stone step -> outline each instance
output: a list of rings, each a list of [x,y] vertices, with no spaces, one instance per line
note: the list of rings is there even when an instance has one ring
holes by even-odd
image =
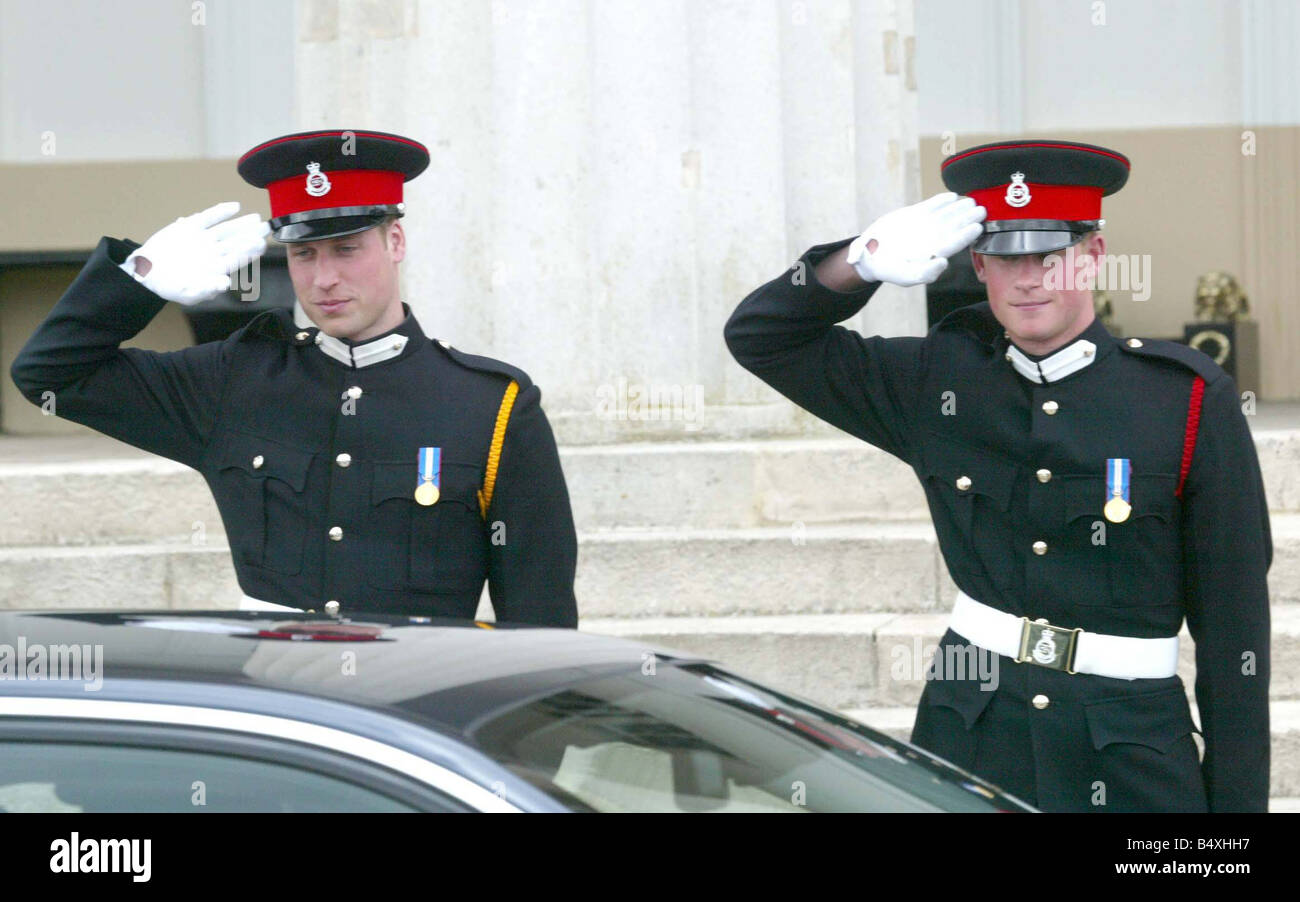
[[[583,616],[628,618],[847,613],[920,613],[948,611],[956,591],[938,550],[932,527],[928,523],[906,522],[809,525],[793,530],[786,528],[694,530],[626,530],[581,534],[576,590]],[[66,606],[70,586],[90,586],[105,606],[132,606],[139,597],[176,597],[180,604],[222,605],[232,591],[238,595],[224,535],[199,528],[186,541],[113,545],[23,546],[0,548],[0,604],[28,607]],[[1275,562],[1269,575],[1274,605],[1300,602],[1300,514],[1274,517]]]
[[[628,528],[738,528],[860,521],[929,520],[924,495],[912,469],[897,459],[854,439],[819,438],[752,441],[669,442],[564,447],[561,452],[578,530],[586,532]],[[105,453],[97,458],[64,459],[53,446],[47,460],[31,463],[0,456],[0,510],[19,512],[0,521],[0,546],[188,541],[195,533],[220,534],[223,526],[203,479],[187,467],[105,441]],[[1300,430],[1265,430],[1255,434],[1272,511],[1300,514]]]
[[[205,481],[195,470],[156,456],[130,456],[92,460],[0,464],[0,510],[7,512],[0,524],[0,547],[167,543],[189,541],[191,536],[223,538],[224,526]]]
[[[824,440],[647,444],[564,448],[561,453],[576,523],[581,531],[665,527],[717,528],[840,521],[854,519],[929,521],[924,496],[910,468],[898,460],[858,441]],[[182,541],[199,532],[220,533],[224,528],[205,481],[194,469],[148,454],[113,458],[0,464],[0,509],[21,512],[0,522],[0,546],[163,542]]]
[[[903,462],[867,444],[852,439],[804,439],[751,442],[666,443],[562,448],[562,460],[579,529],[595,530],[666,527],[716,528],[825,523],[865,520],[929,520],[925,497],[912,469]]]
[[[633,532],[581,537],[576,592],[585,616],[627,617],[813,613],[835,611],[938,610],[940,598],[955,594],[945,569],[940,580],[937,544],[928,523],[809,527],[796,545],[786,530],[733,530],[650,533]],[[0,603],[12,607],[79,606],[66,598],[93,588],[99,606],[131,606],[141,597],[174,598],[177,606],[203,605],[220,607],[239,595],[223,535],[200,542],[83,546],[45,546],[0,548]]]
[[[862,613],[778,616],[666,617],[635,619],[581,617],[580,630],[618,636],[718,660],[740,673],[840,709],[872,706],[917,705],[924,685],[924,673],[948,624],[948,614]],[[1300,699],[1300,605],[1273,606],[1270,694],[1272,699]],[[1194,644],[1184,626],[1180,639],[1180,674],[1190,692],[1194,684]]]
[[[902,522],[804,526],[797,529],[775,528],[700,530],[627,530],[581,535],[576,590],[584,616],[614,617],[799,614],[900,611],[932,611],[949,608],[956,591],[938,552],[937,541],[930,523]]]
[[[178,544],[114,545],[79,547],[0,548],[0,606],[12,609],[149,608],[190,609],[236,608],[241,595],[234,573],[229,549],[222,541],[203,545]]]
[[[715,530],[614,530],[581,535],[577,590],[584,614],[595,617],[684,616],[727,614],[774,614],[891,611],[920,612],[949,609],[956,592],[929,523],[904,521],[884,523],[807,524],[793,529],[780,527]],[[1269,573],[1270,599],[1275,604],[1300,603],[1300,514],[1281,514],[1271,517],[1275,559]]]
[[[1300,700],[1275,700],[1270,703],[1270,725],[1272,734],[1270,772],[1270,812],[1300,812]],[[903,741],[909,739],[915,716],[915,707],[873,707],[840,710],[844,715]],[[1191,705],[1193,714],[1200,722],[1194,700]]]

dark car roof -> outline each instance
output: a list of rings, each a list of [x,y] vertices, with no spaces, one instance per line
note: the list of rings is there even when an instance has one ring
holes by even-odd
[[[27,645],[102,645],[104,680],[136,679],[233,684],[299,692],[360,705],[411,710],[415,714],[428,715],[428,697],[435,694],[448,702],[477,698],[491,708],[491,687],[508,682],[542,691],[592,676],[640,668],[649,645],[565,629],[435,618],[377,615],[338,618],[316,613],[248,611],[115,611],[0,612],[0,643],[14,644],[21,636]],[[662,660],[680,655],[655,648]]]

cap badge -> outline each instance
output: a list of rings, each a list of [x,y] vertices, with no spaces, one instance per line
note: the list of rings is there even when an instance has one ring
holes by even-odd
[[[316,162],[307,164],[308,174],[305,189],[310,196],[320,197],[328,193],[332,186],[327,176],[320,171],[320,164]]]
[[[1031,194],[1028,186],[1024,183],[1025,175],[1021,172],[1016,172],[1011,175],[1011,183],[1006,190],[1005,199],[1006,204],[1014,208],[1025,207],[1031,200]]]

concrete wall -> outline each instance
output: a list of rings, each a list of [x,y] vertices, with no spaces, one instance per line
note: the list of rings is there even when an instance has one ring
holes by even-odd
[[[8,374],[10,364],[22,346],[76,275],[78,267],[56,265],[14,269],[0,268],[0,361],[3,365],[3,377],[0,381],[0,431],[12,434],[47,434],[52,435],[93,434],[87,427],[47,414],[21,396]],[[134,340],[127,342],[125,346],[167,350],[177,349],[193,344],[193,334],[180,308],[169,304]]]
[[[162,160],[236,156],[258,141],[275,134],[292,115],[294,4],[285,0],[119,0],[58,0],[54,2],[0,0],[0,162],[73,162],[97,160]]]

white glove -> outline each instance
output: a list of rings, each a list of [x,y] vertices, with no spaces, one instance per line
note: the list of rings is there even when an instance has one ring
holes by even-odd
[[[847,260],[864,280],[871,282],[889,282],[903,286],[933,282],[948,266],[947,258],[973,242],[981,233],[986,210],[972,199],[946,191],[920,203],[893,211],[879,218],[849,246]],[[878,243],[873,251],[868,251],[867,244],[874,239]]]
[[[265,239],[271,229],[255,212],[227,222],[239,209],[239,202],[223,202],[193,215],[180,218],[153,235],[120,266],[123,270],[161,298],[192,306],[231,288],[228,274],[260,256],[266,249]],[[142,258],[149,263],[148,272],[142,276],[136,270],[135,258]]]

